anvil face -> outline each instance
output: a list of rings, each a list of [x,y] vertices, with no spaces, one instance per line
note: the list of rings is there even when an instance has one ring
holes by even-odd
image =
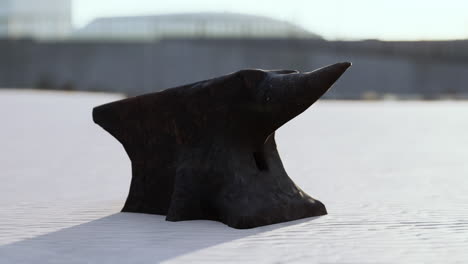
[[[168,215],[166,219],[170,221],[205,219],[220,221],[234,228],[248,228],[326,214],[325,206],[302,191],[287,175],[276,148],[274,132],[285,123],[304,111],[323,95],[351,64],[347,63],[338,63],[312,72],[302,73],[286,70],[273,71],[245,70],[216,78],[158,92],[117,101],[97,107],[93,111],[93,120],[119,140],[127,152],[132,163],[132,180],[128,198],[122,211]]]

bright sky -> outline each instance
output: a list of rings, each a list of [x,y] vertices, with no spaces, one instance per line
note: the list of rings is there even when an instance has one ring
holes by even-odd
[[[204,12],[208,11],[221,12],[231,12],[263,15],[289,21],[297,24],[328,39],[371,39],[394,40],[445,39],[459,39],[468,38],[468,0],[333,0],[73,0],[74,22],[75,26],[82,26],[89,22],[96,17],[191,12]]]

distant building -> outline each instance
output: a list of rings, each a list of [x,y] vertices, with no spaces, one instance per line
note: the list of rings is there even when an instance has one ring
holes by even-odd
[[[71,17],[71,0],[0,0],[0,38],[27,38],[50,39],[64,38],[68,36],[72,30]]]
[[[291,23],[266,17],[250,15],[229,13],[190,13],[186,14],[174,14],[147,16],[114,17],[96,19],[86,26],[76,32],[74,36],[79,38],[108,39],[150,39],[173,38],[181,37],[184,38],[320,38],[319,36]]]

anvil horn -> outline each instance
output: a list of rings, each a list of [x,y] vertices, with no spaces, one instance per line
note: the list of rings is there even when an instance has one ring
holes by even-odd
[[[262,91],[267,96],[263,111],[269,119],[268,123],[272,125],[272,127],[265,125],[271,133],[272,132],[307,109],[323,95],[341,76],[351,65],[348,61],[331,65],[309,72],[300,73],[296,71],[289,72],[281,71],[274,71],[278,74],[269,75],[268,81],[256,88]]]
[[[117,101],[93,108],[93,120],[122,143],[132,163],[132,178],[129,194],[122,211],[167,215],[167,221],[199,219],[217,220],[235,228],[248,228],[326,214],[325,206],[301,190],[287,175],[277,151],[274,132],[279,127],[305,110],[324,94],[351,64],[346,62],[325,67],[312,72],[300,73],[296,71],[282,70],[277,71],[245,70],[216,78],[158,92]]]
[[[307,83],[306,88],[310,92],[305,92],[306,96],[309,95],[312,103],[321,97],[342,75],[352,64],[349,62],[341,62],[343,63],[338,63],[321,68],[310,72],[306,72],[302,74],[305,79]]]

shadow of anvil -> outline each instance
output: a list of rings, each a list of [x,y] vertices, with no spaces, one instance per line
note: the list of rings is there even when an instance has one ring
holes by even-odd
[[[203,219],[220,221],[231,227],[243,229],[327,214],[325,206],[319,201],[312,198],[294,184],[285,171],[276,147],[275,131],[284,124],[304,111],[323,95],[351,64],[345,61],[310,72],[301,73],[289,70],[266,71],[262,70],[243,70],[224,76],[162,91],[125,99],[96,107],[93,111],[93,121],[114,136],[124,147],[132,163],[132,179],[129,194],[122,211],[167,215],[165,220],[172,221]]]

